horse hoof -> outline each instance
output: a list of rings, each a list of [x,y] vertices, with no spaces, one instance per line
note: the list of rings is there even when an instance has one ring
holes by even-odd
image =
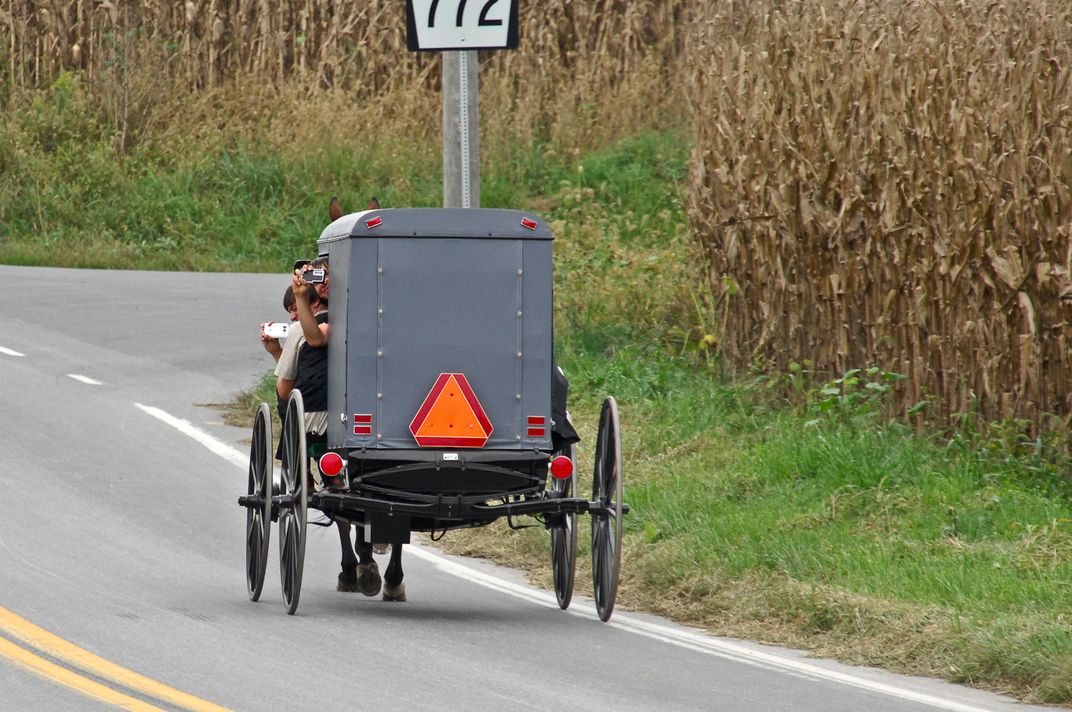
[[[381,543],[372,545],[373,553],[377,555],[384,555],[388,553],[390,549],[390,544],[385,544]]]
[[[356,592],[360,590],[358,584],[358,576],[356,571],[348,572],[344,570],[338,575],[337,591],[344,592]]]
[[[383,589],[383,601],[406,602],[406,593],[404,583],[399,583],[396,587],[389,584],[385,585]]]
[[[377,564],[374,562],[357,566],[357,590],[367,596],[371,597],[376,595],[380,592],[382,581],[379,573]]]

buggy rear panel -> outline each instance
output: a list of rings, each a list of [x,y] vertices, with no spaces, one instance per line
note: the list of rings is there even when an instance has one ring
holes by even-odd
[[[421,448],[411,430],[420,411],[431,406],[429,395],[442,374],[463,374],[449,388],[461,396],[458,385],[479,403],[472,408],[491,432],[481,450],[549,450],[551,446],[551,402],[553,349],[551,233],[543,221],[514,210],[401,209],[370,211],[341,218],[326,228],[318,243],[320,254],[329,256],[331,273],[328,423],[328,446],[333,449],[412,450]]]

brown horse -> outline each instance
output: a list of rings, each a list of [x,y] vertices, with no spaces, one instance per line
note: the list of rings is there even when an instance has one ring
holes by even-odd
[[[354,526],[355,534],[353,543],[350,536],[351,522],[336,521],[342,552],[341,571],[338,577],[337,591],[360,592],[367,596],[374,596],[381,592],[381,578],[378,566],[373,557],[373,544],[364,540],[364,527],[359,524]],[[404,574],[401,561],[402,544],[393,544],[391,548],[390,559],[382,581],[382,598],[386,601],[406,601],[405,587],[403,581]],[[345,213],[337,198],[333,196],[329,204],[328,214],[331,221],[341,218]],[[367,209],[371,210],[380,208],[378,200],[372,196]]]

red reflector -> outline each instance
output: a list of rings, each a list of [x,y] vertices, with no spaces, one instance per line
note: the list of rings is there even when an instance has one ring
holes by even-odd
[[[545,418],[540,416],[528,416],[527,421],[528,425],[533,426],[542,426],[545,422]]]
[[[372,420],[372,414],[357,414],[355,413],[353,417],[355,424],[371,424]]]
[[[535,220],[525,217],[527,218],[522,218],[521,223],[522,226],[530,230],[535,230],[537,227],[537,223]]]
[[[372,430],[371,425],[355,425],[353,431],[353,435],[372,435]]]
[[[339,474],[343,468],[343,460],[340,455],[334,452],[327,452],[319,459],[319,466],[321,471],[324,475],[331,476]]]
[[[545,428],[541,427],[529,427],[527,430],[528,437],[532,438],[539,437],[541,438],[545,436]]]
[[[369,229],[374,228],[378,226],[382,223],[382,219],[379,215],[366,221],[366,227]]]
[[[573,473],[573,463],[568,457],[562,456],[557,456],[550,462],[550,469],[551,473],[555,478],[562,479],[569,478]]]

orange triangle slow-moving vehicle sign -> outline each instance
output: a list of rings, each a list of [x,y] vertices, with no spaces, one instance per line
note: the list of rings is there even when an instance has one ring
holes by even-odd
[[[493,432],[493,427],[466,378],[462,373],[441,373],[410,424],[410,430],[420,447],[483,447]]]

